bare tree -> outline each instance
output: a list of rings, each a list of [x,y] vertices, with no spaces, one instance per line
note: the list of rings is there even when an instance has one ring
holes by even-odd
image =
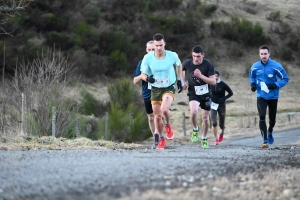
[[[36,135],[40,136],[51,135],[51,128],[52,108],[55,107],[56,113],[56,127],[57,131],[56,136],[59,137],[63,136],[70,123],[73,113],[77,111],[76,109],[71,109],[71,105],[65,100],[66,87],[69,82],[73,72],[72,65],[68,64],[68,59],[61,56],[61,52],[57,52],[54,50],[49,49],[46,53],[44,52],[39,53],[36,59],[31,62],[23,62],[17,65],[14,78],[10,81],[10,90],[9,101],[11,106],[15,108],[21,113],[21,103],[20,99],[22,93],[26,95],[26,111],[27,109],[26,117],[28,121],[27,124],[27,132],[31,135]]]
[[[21,12],[25,11],[26,8],[32,0],[0,0],[0,16],[4,16],[8,17],[1,20],[0,21],[0,34],[12,35],[11,34],[16,30],[16,27],[11,30],[5,30],[5,28],[3,28],[3,25],[7,23],[9,19],[9,18],[13,18],[21,15]]]

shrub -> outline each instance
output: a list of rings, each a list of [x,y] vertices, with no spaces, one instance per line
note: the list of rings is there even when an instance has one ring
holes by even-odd
[[[107,31],[100,34],[99,39],[99,43],[98,48],[101,49],[102,56],[103,55],[109,56],[109,68],[107,68],[107,73],[105,74],[111,76],[109,75],[115,74],[116,71],[121,71],[125,73],[130,72],[131,74],[134,69],[128,67],[133,65],[129,62],[129,60],[133,60],[140,51],[140,47],[135,41],[135,37],[132,35],[126,33],[121,29],[117,29],[113,26],[111,29]],[[117,57],[120,56],[120,58]]]
[[[55,44],[56,47],[62,50],[65,50],[71,48],[73,45],[70,39],[70,34],[69,34],[66,32],[58,32],[54,31],[46,34],[47,41],[47,45],[52,46]]]
[[[114,84],[108,86],[108,92],[110,96],[111,101],[113,104],[117,104],[121,106],[119,107],[124,110],[126,110],[128,106],[132,103],[133,103],[138,106],[140,106],[144,103],[140,102],[142,101],[142,99],[140,95],[136,90],[133,84],[131,79],[127,78],[122,78],[120,79],[116,79]]]
[[[55,14],[51,13],[45,13],[40,16],[41,24],[40,24],[43,28],[44,32],[45,31],[62,30],[62,23],[61,19],[55,16]]]
[[[243,50],[240,48],[238,48],[240,47],[236,45],[232,47],[231,50],[231,55],[234,57],[239,58],[237,57],[242,57],[244,54]]]
[[[135,141],[142,140],[148,137],[151,133],[148,126],[147,119],[143,106],[142,98],[138,92],[135,89],[131,80],[127,78],[123,78],[121,79],[117,79],[113,85],[108,86],[108,91],[111,100],[110,104],[109,117],[109,131],[113,140],[125,142],[130,142]]]
[[[259,23],[253,24],[252,22],[245,19],[241,19],[237,17],[233,16],[231,18],[231,22],[217,21],[213,20],[211,23],[210,27],[213,35],[220,35],[225,38],[232,41],[235,41],[242,44],[252,46],[259,44],[266,43],[270,40],[264,33],[263,28]]]
[[[287,45],[288,47],[295,51],[299,51],[300,49],[300,39],[298,37],[294,36],[292,36],[289,41]]]
[[[128,105],[127,109],[125,111],[121,109],[120,105],[118,104],[112,103],[110,108],[109,115],[109,127],[112,139],[113,140],[121,142],[131,142],[140,141],[148,138],[151,137],[151,132],[148,127],[147,118],[144,112],[142,112],[134,105],[132,103]]]
[[[88,23],[93,24],[95,24],[100,18],[100,11],[98,7],[94,6],[94,4],[88,4],[84,7],[83,11],[83,15]]]
[[[281,53],[281,58],[284,60],[289,61],[293,59],[293,51],[288,47],[283,47]]]
[[[20,97],[23,92],[26,96],[26,110],[32,113],[28,113],[28,131],[34,131],[31,133],[41,135],[51,135],[51,126],[53,113],[51,108],[55,107],[56,113],[56,136],[60,137],[64,135],[66,126],[69,122],[69,117],[72,116],[75,111],[74,107],[70,108],[64,100],[64,94],[65,88],[70,79],[72,72],[72,67],[65,58],[60,55],[60,52],[53,51],[49,49],[46,53],[43,52],[37,55],[39,56],[31,62],[24,62],[16,67],[15,75],[10,84],[14,87],[11,92]],[[14,96],[10,95],[11,99],[10,103],[21,111],[21,102],[15,101],[21,98],[13,98]]]
[[[108,110],[107,105],[108,107],[107,103],[104,102],[96,99],[92,94],[87,91],[88,90],[83,89],[81,92],[81,97],[82,97],[80,109],[82,114],[87,115],[92,115],[96,117],[100,117],[104,116],[106,111]]]
[[[198,6],[197,11],[201,12],[203,15],[208,16],[209,16],[218,9],[218,6],[214,4],[203,4],[200,6]]]
[[[279,21],[281,17],[280,11],[273,11],[268,15],[266,17],[267,19],[273,21]]]

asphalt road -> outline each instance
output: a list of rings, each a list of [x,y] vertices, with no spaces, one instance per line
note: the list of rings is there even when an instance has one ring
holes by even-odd
[[[269,146],[271,147],[269,148],[280,147],[284,145],[288,145],[299,144],[300,140],[300,129],[294,129],[292,130],[285,131],[283,132],[278,132],[273,134],[274,138],[274,144]],[[259,135],[255,137],[250,137],[236,138],[238,139],[224,141],[223,144],[230,145],[237,145],[253,147],[259,147],[262,145],[263,141],[261,136]]]
[[[212,146],[208,149],[202,149],[199,144],[171,146],[164,150],[153,150],[146,146],[140,149],[124,150],[60,150],[38,151],[0,151],[0,200],[31,199],[71,200],[84,199],[118,199],[137,193],[137,197],[132,199],[140,199],[139,194],[151,189],[163,192],[170,191],[180,188],[197,188],[205,186],[208,192],[213,191],[217,196],[209,199],[232,199],[232,197],[225,198],[222,193],[219,194],[211,183],[215,180],[220,180],[236,176],[237,174],[262,173],[257,171],[263,167],[268,170],[299,169],[300,163],[300,147],[289,144],[299,141],[300,133],[298,129],[275,134],[275,148],[264,150],[260,149],[262,141],[260,137],[244,138],[231,141],[225,141],[217,146]],[[229,187],[235,181],[229,181],[227,185],[226,194],[235,194],[237,185]],[[300,190],[287,188],[293,191],[294,199],[300,199]],[[300,179],[299,174],[293,177],[291,181]],[[295,184],[286,184],[281,190],[291,186]],[[169,192],[169,199],[178,199],[178,196],[171,197]],[[264,197],[256,196],[255,199],[267,199]],[[197,197],[187,199],[200,199],[199,193]],[[162,199],[151,197],[147,199]],[[257,177],[264,177],[263,173]],[[274,187],[276,193],[278,188]]]

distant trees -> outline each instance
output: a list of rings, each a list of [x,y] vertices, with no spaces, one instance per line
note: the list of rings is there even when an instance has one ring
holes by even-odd
[[[25,11],[25,9],[29,4],[29,3],[34,0],[0,0],[0,34],[5,34],[10,35],[16,30],[15,26],[12,30],[5,30],[7,29],[2,26],[8,22],[9,18],[15,18],[16,16],[20,16],[20,13],[24,11]]]

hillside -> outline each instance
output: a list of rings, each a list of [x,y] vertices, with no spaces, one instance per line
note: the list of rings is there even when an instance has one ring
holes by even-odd
[[[204,21],[206,25],[205,30],[210,33],[210,25],[212,20],[219,20],[230,21],[232,15],[234,15],[248,19],[254,23],[258,22],[263,25],[264,30],[273,41],[268,44],[272,49],[271,57],[276,60],[281,62],[289,73],[290,78],[290,82],[281,92],[281,97],[279,101],[277,123],[275,129],[276,131],[289,129],[299,127],[298,123],[300,107],[300,90],[297,86],[297,75],[299,75],[299,60],[296,53],[293,53],[293,57],[291,61],[286,61],[280,58],[281,52],[285,44],[285,40],[281,40],[279,34],[274,32],[275,27],[279,27],[282,22],[289,24],[295,32],[300,26],[295,19],[300,18],[300,3],[297,1],[268,1],[264,2],[258,1],[233,1],[229,4],[224,0],[217,1],[211,0],[207,0],[206,3],[219,5],[215,13]],[[250,91],[249,84],[249,80],[246,74],[251,64],[259,59],[258,50],[259,44],[255,47],[245,47],[234,42],[208,36],[204,41],[199,43],[206,49],[206,57],[214,63],[216,69],[220,70],[222,74],[221,77],[232,89],[234,94],[227,106],[227,116],[226,130],[228,138],[244,135],[250,136],[259,134],[255,94]],[[188,118],[189,114],[189,110],[188,106],[183,106],[184,103],[188,104],[188,100],[186,96],[186,91],[180,94],[176,94],[175,100],[172,106],[172,120],[173,126],[178,134],[179,140],[174,139],[173,143],[189,141],[189,135],[192,128]],[[267,20],[266,16],[277,10],[280,10],[281,21],[275,21]],[[238,47],[244,52],[242,57],[236,57],[232,55],[232,49]],[[109,98],[105,95],[105,87],[99,90],[95,89],[94,94],[97,95],[101,94],[100,98]],[[185,113],[186,131],[185,137],[182,126],[183,116],[183,112]],[[88,87],[96,88],[100,85],[96,84]],[[167,40],[167,50],[169,44]]]
[[[261,44],[268,44],[271,48],[271,58],[281,62],[290,76],[290,83],[282,90],[278,109],[282,118],[278,118],[277,126],[278,130],[296,127],[300,109],[299,87],[297,81],[299,73],[300,38],[297,20],[300,16],[300,6],[298,1],[242,1],[234,0],[229,2],[224,0],[157,0],[153,1],[141,0],[76,0],[72,1],[48,0],[36,0],[31,3],[26,12],[21,16],[11,20],[20,27],[15,31],[14,37],[0,35],[0,55],[5,48],[5,70],[13,75],[17,63],[24,60],[30,62],[36,57],[37,53],[50,48],[59,49],[61,54],[69,59],[75,71],[72,83],[68,88],[67,97],[77,95],[78,86],[85,88],[101,101],[109,98],[107,86],[115,83],[115,79],[121,77],[131,77],[138,61],[144,56],[144,44],[152,38],[153,34],[159,32],[165,35],[167,44],[166,49],[176,51],[182,61],[190,57],[191,48],[197,44],[201,44],[206,52],[206,58],[212,61],[214,65],[221,73],[221,77],[232,89],[234,93],[227,108],[227,132],[231,133],[232,137],[247,133],[254,134],[258,133],[256,116],[255,95],[249,89],[248,71],[253,62],[259,60],[258,49]],[[182,121],[182,115],[185,111],[187,135],[191,127],[188,117],[189,113],[187,96],[185,92],[176,95],[172,108],[172,122],[176,132],[183,136]],[[0,62],[2,68],[4,62]]]
[[[296,0],[292,1],[250,1],[246,0],[240,1],[204,0],[159,0],[155,1],[137,0],[75,0],[71,2],[56,0],[37,0],[32,2],[22,16],[13,19],[9,22],[18,26],[13,37],[1,35],[0,52],[3,56],[4,39],[6,46],[6,70],[12,72],[16,65],[16,61],[25,59],[30,61],[36,57],[37,53],[44,49],[53,48],[59,49],[63,54],[69,58],[77,72],[88,81],[102,75],[113,77],[122,77],[124,73],[130,76],[135,68],[136,64],[144,54],[144,45],[158,31],[165,35],[167,43],[167,48],[177,52],[182,60],[189,57],[192,46],[199,43],[203,45],[209,58],[218,66],[223,67],[225,62],[230,66],[237,61],[242,63],[242,67],[249,67],[250,63],[257,58],[255,54],[261,43],[268,43],[272,49],[272,55],[280,61],[284,60],[289,65],[297,64],[300,46],[297,20],[299,16],[299,4]],[[232,16],[240,21],[231,21]],[[216,26],[212,28],[212,23]],[[258,31],[262,28],[263,32]]]

